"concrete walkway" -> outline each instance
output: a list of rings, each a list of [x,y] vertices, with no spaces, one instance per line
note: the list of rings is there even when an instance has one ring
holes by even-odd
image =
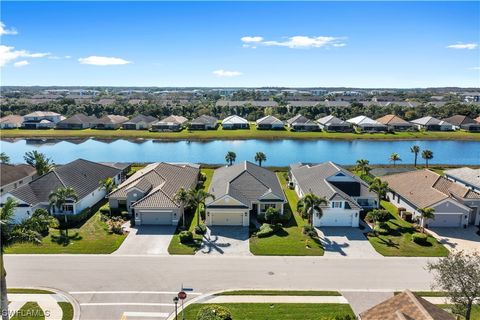
[[[234,295],[230,296],[227,295],[223,296],[211,296],[200,302],[203,303],[313,303],[317,304],[326,303],[331,303],[348,304],[348,301],[342,296],[282,296],[254,295],[250,296],[246,295],[244,296]]]
[[[45,316],[45,320],[62,320],[63,313],[61,308],[57,302],[68,302],[63,296],[56,294],[10,294],[8,295],[10,302],[9,309],[11,314],[15,314],[28,302],[36,302],[43,311]]]

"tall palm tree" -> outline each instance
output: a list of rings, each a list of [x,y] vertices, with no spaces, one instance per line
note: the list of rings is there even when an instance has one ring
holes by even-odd
[[[435,209],[427,207],[428,208],[422,208],[418,209],[419,212],[421,217],[421,221],[422,233],[424,233],[425,226],[425,222],[429,219],[435,219]]]
[[[226,155],[225,154],[225,158],[226,162],[228,162],[230,166],[234,163],[236,159],[236,155],[235,152],[231,151],[228,151]]]
[[[427,149],[422,151],[422,158],[425,159],[426,164],[426,168],[428,168],[428,164],[429,160],[433,159],[434,155],[433,157],[433,152],[430,150]]]
[[[262,166],[262,162],[266,161],[267,159],[266,155],[264,154],[266,153],[261,152],[257,152],[254,157],[255,161],[259,163],[259,166]]]
[[[182,213],[182,223],[184,230],[186,226],[185,217],[185,208],[189,203],[190,198],[188,193],[182,186],[177,192],[174,197],[174,200],[180,205],[180,209]]]
[[[392,162],[393,162],[394,167],[396,166],[396,162],[398,161],[402,161],[402,160],[399,155],[398,153],[392,153],[390,156],[389,160]]]
[[[315,195],[310,193],[304,196],[304,197],[300,199],[297,205],[297,211],[301,213],[303,217],[304,216],[308,216],[309,223],[313,228],[313,215],[316,214],[319,219],[323,216],[323,211],[321,207],[323,205],[327,205],[328,203],[326,199]]]
[[[369,161],[365,159],[360,159],[356,161],[356,165],[355,169],[356,171],[360,171],[363,174],[361,175],[366,175],[371,171],[371,167],[369,165]]]
[[[78,196],[73,188],[69,187],[62,187],[52,191],[49,195],[49,205],[54,213],[56,208],[59,213],[63,213],[64,217],[65,229],[65,235],[68,240],[68,226],[67,211],[63,210],[63,206],[69,201],[78,201]]]
[[[36,150],[32,150],[34,151],[27,152],[24,157],[25,162],[35,168],[38,176],[44,175],[45,174],[49,172],[54,169],[54,164],[51,159],[46,157],[45,155],[41,153]]]
[[[205,208],[205,201],[209,198],[213,198],[211,199],[215,200],[215,196],[212,194],[207,192],[202,189],[197,189],[191,188],[188,192],[190,200],[192,207],[198,208],[197,221],[197,225],[200,225],[200,214],[202,207]]]
[[[111,192],[112,192],[115,186],[115,183],[113,179],[109,177],[105,179],[99,181],[99,187],[105,189],[107,197]]]
[[[380,178],[376,177],[372,182],[369,187],[369,191],[373,191],[377,193],[378,199],[378,205],[380,206],[381,199],[385,197],[389,190],[388,183],[381,180]]]
[[[410,149],[411,152],[414,153],[414,164],[415,168],[417,166],[417,162],[418,154],[420,151],[420,147],[416,145],[413,145]]]
[[[9,164],[10,162],[10,158],[5,152],[1,152],[0,155],[0,163],[5,164]]]

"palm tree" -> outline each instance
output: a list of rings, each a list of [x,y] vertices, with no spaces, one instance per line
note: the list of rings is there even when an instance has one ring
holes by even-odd
[[[25,162],[35,168],[38,176],[40,176],[45,174],[49,172],[54,169],[54,163],[50,160],[52,159],[48,158],[43,154],[35,150],[29,152],[27,152],[24,157]]]
[[[428,168],[428,161],[432,159],[433,159],[434,155],[433,157],[433,152],[431,150],[425,149],[427,150],[422,151],[422,158],[425,159],[426,164],[426,168]]]
[[[177,192],[174,197],[174,200],[179,203],[181,212],[182,214],[182,221],[183,227],[185,230],[186,225],[185,218],[185,206],[187,206],[189,202],[190,198],[188,193],[182,186]]]
[[[49,195],[49,205],[54,213],[56,208],[59,213],[64,213],[65,233],[66,239],[68,239],[68,228],[67,211],[63,210],[63,206],[69,201],[77,201],[78,197],[75,190],[70,187],[62,187],[52,191]]]
[[[202,207],[205,208],[205,201],[209,198],[213,198],[211,199],[215,200],[215,196],[214,195],[207,192],[202,189],[197,189],[191,188],[188,193],[192,207],[198,208],[197,221],[197,225],[200,225],[200,214]]]
[[[111,192],[112,192],[115,186],[115,183],[113,179],[109,177],[105,179],[99,181],[99,187],[105,189],[107,197]]]
[[[356,165],[355,169],[356,171],[360,171],[362,174],[363,175],[369,175],[367,174],[371,171],[371,167],[369,165],[369,161],[365,159],[360,159],[356,161]]]
[[[259,163],[259,166],[262,166],[262,162],[266,161],[267,159],[266,155],[264,154],[266,153],[261,152],[257,152],[255,155],[255,161]]]
[[[398,153],[392,153],[390,156],[389,160],[392,162],[393,162],[394,167],[396,166],[396,162],[398,161],[402,161],[402,160],[399,155]]]
[[[420,151],[420,147],[416,145],[413,145],[410,149],[411,152],[414,153],[414,164],[415,168],[417,166],[417,162],[418,154]]]
[[[421,221],[422,233],[424,233],[425,225],[426,220],[435,218],[435,209],[427,207],[428,208],[422,208],[418,209],[419,212],[421,216]]]
[[[0,163],[5,164],[9,164],[10,162],[10,158],[5,152],[1,152],[0,155]]]
[[[232,151],[228,151],[225,157],[226,162],[228,162],[230,166],[234,163],[236,159],[236,155],[235,152]]]
[[[313,214],[315,213],[319,219],[323,216],[323,211],[321,207],[323,205],[327,205],[328,203],[326,199],[315,195],[310,193],[304,196],[304,197],[300,199],[297,205],[297,211],[300,212],[303,217],[308,216],[309,223],[313,228]]]
[[[385,197],[389,190],[388,183],[381,180],[380,178],[376,177],[372,182],[369,187],[369,191],[373,191],[377,193],[378,199],[378,205],[380,206],[381,199]]]

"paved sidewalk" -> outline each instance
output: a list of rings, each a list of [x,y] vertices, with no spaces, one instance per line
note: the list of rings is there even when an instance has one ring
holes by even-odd
[[[56,294],[9,294],[8,296],[11,303],[9,307],[11,313],[13,314],[22,308],[25,303],[30,302],[36,302],[39,306],[44,312],[46,320],[62,320],[63,313],[61,308],[57,302],[69,302],[60,295]]]
[[[214,296],[208,297],[199,303],[316,303],[314,304],[323,303],[331,303],[348,304],[348,301],[342,296],[268,296],[254,295],[250,296],[246,295],[244,296],[234,295],[230,296],[227,295],[223,296]]]

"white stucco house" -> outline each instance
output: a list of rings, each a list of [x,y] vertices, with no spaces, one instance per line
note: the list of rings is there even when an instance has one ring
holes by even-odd
[[[248,120],[236,115],[231,115],[233,116],[229,116],[224,119],[223,119],[221,124],[223,129],[247,129],[249,128],[249,124]]]

